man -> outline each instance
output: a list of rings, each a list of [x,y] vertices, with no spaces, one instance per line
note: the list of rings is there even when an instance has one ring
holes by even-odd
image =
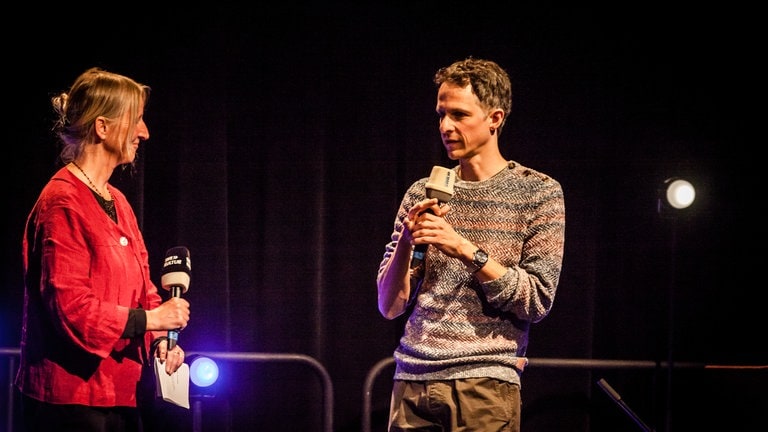
[[[565,214],[562,188],[555,179],[503,157],[499,148],[499,137],[511,108],[511,84],[508,74],[495,62],[471,57],[438,70],[435,76],[440,134],[449,159],[458,161],[454,193],[447,205],[425,197],[426,177],[413,183],[403,197],[394,224],[394,230],[378,270],[378,308],[389,320],[411,311],[394,356],[396,363],[388,430],[520,431],[520,376],[527,361],[525,357],[530,324],[542,320],[552,308],[562,264],[564,244]],[[424,274],[411,272],[411,258],[414,246],[427,245]]]

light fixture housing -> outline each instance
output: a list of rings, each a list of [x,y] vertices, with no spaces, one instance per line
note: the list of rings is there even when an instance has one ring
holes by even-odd
[[[688,181],[684,179],[676,177],[672,177],[665,180],[659,190],[658,203],[658,212],[662,215],[670,215],[688,208],[692,205],[696,197],[696,192],[694,186]]]
[[[219,378],[219,368],[216,362],[210,357],[199,355],[191,355],[188,360],[190,367],[190,377],[192,396],[204,396],[211,397],[215,395],[216,389],[215,385]]]

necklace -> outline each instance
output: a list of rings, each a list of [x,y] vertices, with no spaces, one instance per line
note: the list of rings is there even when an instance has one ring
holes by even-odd
[[[88,182],[91,187],[100,197],[106,201],[110,201],[106,198],[102,194],[89,177],[79,165],[73,160],[71,163],[81,172]],[[109,194],[109,192],[107,189],[107,194]]]

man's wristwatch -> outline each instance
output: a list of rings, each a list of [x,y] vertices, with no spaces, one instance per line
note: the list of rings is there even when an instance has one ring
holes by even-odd
[[[487,263],[488,259],[488,254],[482,249],[478,248],[474,253],[472,261],[468,269],[473,273],[475,273],[481,269]]]

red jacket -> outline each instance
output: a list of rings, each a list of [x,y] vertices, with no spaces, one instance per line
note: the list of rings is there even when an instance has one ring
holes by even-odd
[[[149,333],[134,339],[123,339],[130,308],[152,309],[162,302],[155,285],[150,279],[147,250],[134,213],[125,196],[111,185],[109,190],[115,202],[118,223],[114,222],[101,207],[90,189],[66,169],[62,167],[51,179],[42,191],[28,218],[23,241],[23,263],[25,288],[20,366],[15,382],[21,392],[35,399],[58,404],[80,404],[92,406],[136,406],[137,384],[152,340],[163,332]]]

